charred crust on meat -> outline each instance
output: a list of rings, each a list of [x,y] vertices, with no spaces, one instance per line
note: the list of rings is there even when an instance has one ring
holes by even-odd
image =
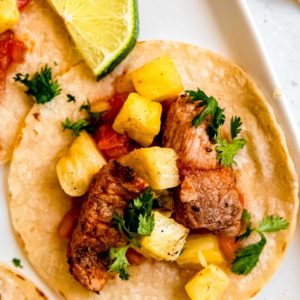
[[[117,161],[114,160],[113,162],[114,164],[114,175],[117,176],[121,176],[125,181],[130,182],[134,180],[134,172],[131,168],[127,166],[123,166],[122,164]]]
[[[200,208],[198,206],[194,205],[193,204],[192,209],[193,211],[198,212],[200,211]]]

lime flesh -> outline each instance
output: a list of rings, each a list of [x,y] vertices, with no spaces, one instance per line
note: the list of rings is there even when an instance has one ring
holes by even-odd
[[[79,51],[82,55],[86,63],[97,77],[99,79],[111,72],[127,55],[132,49],[136,43],[138,32],[138,25],[137,0],[49,0],[51,5],[64,20],[67,28],[75,43]]]

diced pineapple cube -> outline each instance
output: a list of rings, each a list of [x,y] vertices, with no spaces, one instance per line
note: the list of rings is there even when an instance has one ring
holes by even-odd
[[[99,171],[106,162],[104,158],[99,151],[93,139],[86,132],[82,132],[79,137],[76,138],[70,147],[67,152],[58,162],[56,166],[56,170],[59,181],[62,188],[68,195],[75,197],[83,195],[88,189],[89,185],[92,180],[93,176]]]
[[[137,250],[146,256],[148,256],[160,261],[163,260],[169,261],[173,261],[177,259],[181,252],[185,242],[185,240],[190,230],[179,224],[172,219],[165,216],[159,212],[155,211],[154,214],[154,228],[150,236],[146,236],[141,239],[141,248]]]
[[[149,146],[153,141],[154,137],[159,133],[161,123],[160,119],[162,111],[162,108],[160,104],[155,102],[151,102],[150,100],[139,95],[135,93],[131,93],[128,97],[119,113],[116,118],[113,124],[113,129],[117,132],[121,134],[127,133],[129,137],[136,141],[145,147]]]
[[[17,4],[17,0],[6,0],[4,1],[0,1],[0,33],[1,33],[11,28],[19,21],[20,15]]]
[[[120,160],[121,163],[130,167],[141,177],[149,184],[152,189],[157,190],[161,190],[175,187],[180,184],[179,176],[176,162],[177,158],[177,155],[173,149],[168,148],[154,147],[149,148],[143,148],[135,150],[124,156]]]
[[[220,265],[226,263],[223,255],[219,248],[218,238],[212,234],[193,234],[188,236],[185,244],[183,253],[179,256],[176,262],[179,266],[179,267],[199,270],[200,269],[207,266],[207,264],[213,264]]]
[[[187,293],[191,300],[217,300],[221,299],[223,293],[229,283],[229,279],[226,273],[224,272],[218,267],[214,265],[210,265],[199,272],[186,284],[185,289]]]
[[[92,105],[91,110],[93,112],[102,112],[110,110],[111,107],[108,101],[100,101],[96,102],[96,103]]]
[[[148,63],[136,70],[131,73],[132,82],[137,92],[143,96],[153,100],[161,101],[174,98],[178,96],[184,89],[175,65],[171,57],[166,54]]]

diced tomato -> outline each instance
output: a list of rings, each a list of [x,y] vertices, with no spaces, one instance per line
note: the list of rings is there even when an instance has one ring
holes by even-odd
[[[13,32],[10,30],[8,30],[0,34],[0,89],[4,87],[4,81],[6,76],[6,72],[11,64],[14,63],[19,63],[23,61],[24,60],[26,48],[23,42],[16,39]]]
[[[115,132],[110,124],[105,124],[100,127],[96,133],[95,137],[99,150],[101,150],[103,154],[109,158],[118,158],[123,155],[127,154],[129,151],[129,144],[130,140],[129,139],[126,135],[122,135]]]
[[[17,0],[17,4],[20,11],[21,10],[28,4],[29,0]]]
[[[234,259],[235,255],[235,253],[241,246],[240,242],[236,242],[234,237],[219,236],[218,238],[219,244],[220,249],[223,254],[228,261],[230,262]]]
[[[80,212],[80,208],[76,206],[74,206],[66,213],[58,227],[57,232],[58,237],[61,239],[68,239],[72,236],[73,230],[74,230],[78,220]]]
[[[122,107],[128,96],[128,93],[117,93],[109,100],[110,106],[111,104],[111,108],[105,115],[104,113],[103,118],[104,122],[110,122],[112,123]]]
[[[126,253],[126,257],[131,265],[139,265],[141,264],[145,261],[145,257],[143,255],[131,248],[129,248]]]

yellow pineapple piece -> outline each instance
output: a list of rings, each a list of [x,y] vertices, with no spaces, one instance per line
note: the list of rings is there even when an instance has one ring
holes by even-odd
[[[154,147],[148,148],[143,148],[135,150],[124,156],[120,160],[121,163],[130,167],[141,177],[149,184],[152,189],[157,190],[162,190],[175,187],[180,184],[179,176],[176,162],[177,158],[177,155],[173,149],[168,148]]]
[[[211,234],[192,234],[188,236],[185,244],[184,249],[182,253],[178,258],[176,262],[182,268],[186,268],[199,270],[200,269],[207,266],[207,264],[212,264],[221,265],[226,263],[225,259],[219,247],[218,239],[215,235]]]
[[[139,94],[152,100],[162,101],[169,99],[176,98],[184,89],[175,65],[171,57],[166,54],[148,63],[136,70],[131,73],[132,82],[136,90]]]
[[[154,228],[150,236],[146,236],[141,239],[141,248],[137,250],[146,256],[148,256],[160,261],[163,260],[169,261],[173,261],[177,259],[181,252],[185,242],[185,240],[190,230],[174,221],[173,219],[166,216],[157,211],[154,214]]]
[[[185,289],[187,293],[191,300],[217,300],[221,299],[223,293],[227,286],[229,282],[228,275],[224,272],[218,267],[211,264],[204,269],[199,272],[186,284]]]
[[[106,162],[104,158],[99,151],[92,137],[85,132],[81,132],[80,136],[76,138],[70,147],[67,152],[58,162],[56,166],[56,170],[59,181],[62,188],[67,194],[73,197],[81,196],[87,191],[91,181],[93,177],[102,167]]]
[[[135,93],[131,93],[128,97],[119,113],[116,118],[113,124],[113,129],[117,132],[121,134],[127,133],[129,137],[136,141],[145,147],[149,146],[153,141],[154,137],[159,133],[161,124],[160,117],[161,119],[162,108],[160,104],[155,102],[151,102],[150,100],[139,95]]]
[[[4,0],[0,1],[0,33],[1,33],[11,28],[19,21],[20,15],[16,0]]]

